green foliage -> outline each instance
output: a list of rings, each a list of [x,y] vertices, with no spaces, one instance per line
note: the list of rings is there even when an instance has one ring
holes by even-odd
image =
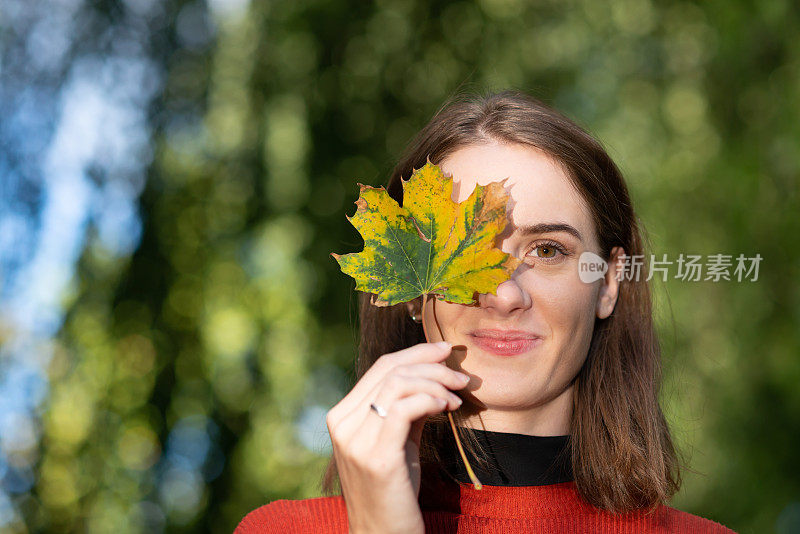
[[[407,140],[458,87],[523,88],[555,105],[599,136],[622,167],[656,254],[760,254],[764,257],[758,282],[655,283],[657,310],[664,346],[665,384],[662,394],[669,421],[693,468],[673,506],[720,521],[740,532],[789,529],[800,492],[800,388],[800,263],[798,179],[800,172],[800,57],[797,53],[798,13],[792,2],[653,2],[646,0],[547,2],[484,0],[477,2],[253,2],[244,12],[218,11],[214,46],[201,50],[173,45],[161,51],[169,76],[156,110],[164,124],[153,135],[155,157],[140,205],[145,223],[142,245],[124,265],[108,259],[95,240],[85,245],[79,283],[56,347],[31,524],[42,532],[145,532],[156,504],[164,510],[165,531],[230,532],[245,513],[273,499],[317,496],[324,457],[304,447],[294,425],[301,416],[333,405],[350,385],[344,379],[356,349],[352,284],[338,274],[327,252],[359,243],[357,234],[340,220],[357,182],[381,183]],[[175,425],[199,421],[213,422],[215,451],[194,494],[181,478],[165,484],[160,468]],[[167,1],[168,13],[181,7]]]

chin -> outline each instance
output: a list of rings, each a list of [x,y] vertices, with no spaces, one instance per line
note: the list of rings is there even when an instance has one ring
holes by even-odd
[[[491,391],[485,392],[476,391],[472,395],[476,404],[486,409],[495,410],[515,410],[528,408],[535,403],[534,399],[530,397],[531,391],[521,392],[501,392]]]
[[[512,368],[502,369],[490,366],[469,366],[466,361],[461,370],[473,377],[473,381],[467,386],[466,390],[474,399],[488,407],[504,407],[509,408],[530,406],[539,396],[542,386],[535,377],[541,376],[538,372],[532,375],[518,369]],[[531,369],[529,364],[527,370]]]

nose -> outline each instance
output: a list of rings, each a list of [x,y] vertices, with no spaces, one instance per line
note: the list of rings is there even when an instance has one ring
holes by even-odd
[[[531,297],[518,282],[517,276],[519,273],[519,269],[508,280],[498,285],[495,294],[488,293],[479,295],[479,304],[482,308],[491,309],[500,314],[509,314],[515,311],[529,309],[532,303]]]

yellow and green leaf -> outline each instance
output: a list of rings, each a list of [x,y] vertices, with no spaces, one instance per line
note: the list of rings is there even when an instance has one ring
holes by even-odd
[[[476,293],[495,293],[498,285],[509,278],[521,261],[497,248],[494,242],[507,223],[506,210],[507,195],[501,182],[493,182],[485,186],[478,185],[467,200],[457,204],[452,200],[453,178],[444,175],[438,166],[428,162],[422,168],[415,170],[407,181],[403,180],[403,207],[399,206],[383,187],[375,188],[361,184],[356,213],[348,219],[364,238],[363,252],[340,255],[332,253],[342,271],[356,279],[356,289],[375,294],[374,305],[387,306],[411,300],[423,294],[432,294],[452,303],[475,304]]]

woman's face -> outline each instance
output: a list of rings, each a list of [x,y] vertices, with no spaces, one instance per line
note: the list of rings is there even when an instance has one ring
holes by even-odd
[[[454,304],[441,300],[435,302],[437,325],[433,315],[434,299],[428,299],[425,311],[426,328],[432,342],[445,339],[456,346],[447,366],[469,374],[473,380],[462,393],[465,415],[480,413],[486,429],[537,435],[568,434],[572,403],[571,384],[586,359],[596,317],[606,318],[616,303],[617,284],[610,268],[605,278],[592,283],[583,283],[579,277],[578,260],[583,251],[601,254],[587,204],[573,187],[564,171],[545,153],[526,145],[491,143],[462,147],[440,163],[441,169],[454,177],[453,201],[462,202],[472,193],[476,185],[508,178],[505,185],[510,194],[508,209],[510,221],[498,240],[498,248],[523,260],[509,280],[499,285],[495,294],[480,294],[478,306]],[[491,338],[510,336],[529,338],[510,342]]]

